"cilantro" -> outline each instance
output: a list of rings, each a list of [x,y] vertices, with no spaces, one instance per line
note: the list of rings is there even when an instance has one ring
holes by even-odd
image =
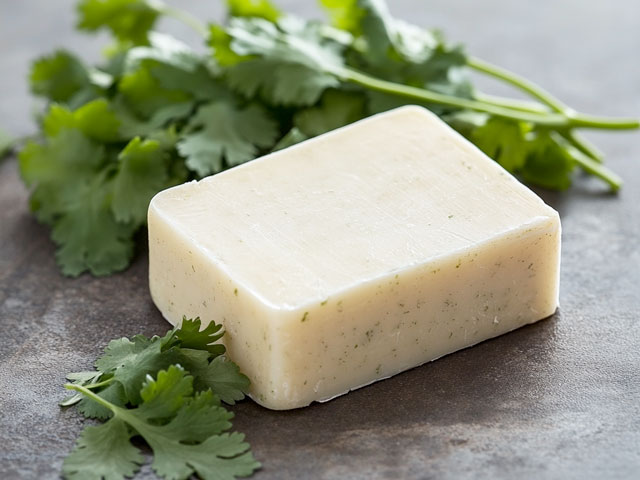
[[[236,17],[259,17],[274,22],[281,16],[281,12],[272,3],[267,0],[227,0],[230,15]]]
[[[160,13],[154,2],[143,0],[83,0],[78,3],[77,8],[79,16],[77,27],[82,30],[93,31],[103,28],[109,29],[116,38],[122,42],[128,41],[135,45],[148,44],[148,33],[153,27]]]
[[[348,124],[361,119],[364,115],[365,98],[356,92],[345,92],[337,90],[328,90],[324,94],[321,100],[317,106],[302,110],[296,113],[294,117],[294,123],[298,128],[302,132],[308,136],[315,136]]]
[[[262,98],[276,105],[310,105],[315,103],[325,89],[340,85],[335,73],[342,71],[343,61],[340,51],[344,47],[337,42],[323,37],[320,25],[312,22],[306,23],[290,18],[285,18],[276,25],[260,18],[232,18],[226,30],[227,37],[212,34],[210,42],[214,52],[222,51],[227,59],[229,49],[235,53],[234,62],[225,73],[229,85],[250,98],[258,94]]]
[[[472,133],[472,139],[477,146],[506,169],[511,172],[516,172],[525,165],[528,153],[528,147],[526,138],[527,130],[527,125],[517,122],[511,122],[497,118],[493,118],[488,121],[482,126],[475,129]]]
[[[259,106],[255,104],[239,109],[229,101],[218,101],[206,104],[200,107],[187,126],[183,137],[177,145],[179,153],[185,157],[187,167],[202,176],[220,171],[226,166],[234,166],[255,158],[260,148],[266,148],[273,144],[277,133],[275,125],[266,112]]]
[[[51,226],[59,263],[64,274],[106,274],[125,268],[133,256],[133,237],[144,225],[148,202],[156,192],[169,186],[215,173],[371,115],[411,103],[430,109],[508,170],[527,183],[553,189],[568,189],[577,168],[606,182],[613,192],[621,187],[621,179],[602,164],[602,154],[580,137],[578,129],[638,129],[639,120],[602,118],[578,113],[528,80],[469,55],[463,46],[449,43],[442,34],[394,17],[384,0],[320,0],[332,21],[304,20],[280,11],[268,0],[226,0],[229,16],[223,23],[207,25],[188,13],[157,0],[78,0],[78,28],[85,31],[109,30],[114,40],[102,65],[88,66],[71,52],[60,50],[34,61],[29,77],[31,91],[50,102],[40,120],[41,139],[26,141],[19,156],[21,174],[31,190],[30,206],[39,220]],[[477,90],[470,79],[473,71],[522,90],[533,102],[491,96]],[[203,36],[204,44],[199,51],[173,37],[155,30],[162,16],[176,18]]]
[[[273,152],[274,151],[280,150],[301,142],[309,138],[306,134],[304,134],[301,130],[294,126],[283,136],[273,148]]]
[[[141,225],[145,219],[149,202],[153,195],[168,185],[168,176],[164,154],[158,141],[154,140],[141,141],[140,137],[134,137],[119,155],[119,168],[114,180],[114,193],[112,205],[112,211],[116,220],[125,223],[133,221]]]
[[[30,73],[30,80],[31,90],[34,94],[42,96],[56,102],[67,102],[75,95],[90,84],[90,79],[88,70],[79,59],[69,52],[63,50],[59,50],[48,56],[42,57],[33,63]]]
[[[55,137],[61,130],[66,129],[75,128],[82,132],[87,138],[100,142],[106,143],[115,141],[119,139],[119,122],[116,116],[105,99],[101,98],[90,102],[84,105],[73,112],[63,106],[54,104],[43,121],[43,129],[49,137]]]
[[[112,182],[102,174],[92,178],[89,183],[76,185],[70,193],[74,193],[73,198],[64,199],[60,214],[52,230],[52,239],[59,247],[55,255],[62,268],[63,273],[74,276],[87,269],[97,276],[126,268],[133,253],[133,243],[131,238],[132,226],[128,224],[118,223],[112,214],[110,207],[112,199]]]
[[[72,373],[66,377],[73,382],[64,385],[77,394],[62,401],[61,406],[77,405],[79,411],[88,417],[107,421],[100,425],[87,427],[79,437],[76,447],[64,461],[63,472],[66,478],[103,478],[116,479],[134,475],[145,459],[131,440],[138,435],[149,445],[154,455],[152,467],[158,475],[167,478],[187,478],[194,473],[203,478],[231,479],[249,475],[261,465],[254,459],[242,434],[225,432],[230,428],[233,415],[221,405],[221,401],[231,404],[243,398],[250,383],[234,363],[223,356],[224,346],[218,343],[223,335],[222,327],[212,322],[201,330],[200,319],[184,319],[180,327],[170,330],[162,337],[149,338],[141,335],[112,340],[105,349],[105,354],[96,361],[97,371]]]

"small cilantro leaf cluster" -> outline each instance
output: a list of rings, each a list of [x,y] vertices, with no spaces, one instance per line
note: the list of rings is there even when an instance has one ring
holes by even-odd
[[[236,365],[225,357],[225,347],[218,342],[224,333],[221,326],[211,322],[202,331],[199,317],[193,320],[184,318],[181,325],[167,332],[166,336],[149,338],[142,335],[112,340],[95,364],[96,371],[70,373],[67,377],[70,382],[66,387],[76,393],[60,402],[65,408],[74,405],[87,417],[105,421],[99,425],[86,427],[79,437],[75,448],[63,462],[63,475],[69,479],[119,479],[134,475],[145,461],[142,453],[131,441],[135,436],[143,439],[153,452],[152,468],[159,476],[169,479],[186,479],[195,474],[204,479],[212,478],[227,480],[249,475],[259,467],[242,435],[236,432],[228,433],[234,415],[222,406],[222,402],[232,405],[244,397],[250,383]]]

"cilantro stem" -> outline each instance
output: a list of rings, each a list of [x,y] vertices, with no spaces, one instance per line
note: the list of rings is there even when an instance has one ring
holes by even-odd
[[[486,113],[505,118],[528,122],[549,127],[569,127],[569,119],[561,114],[527,112],[488,103],[484,101],[461,98],[424,89],[379,79],[349,68],[345,68],[338,75],[347,81],[378,91],[422,101],[428,103],[435,103],[441,105],[473,110]]]
[[[563,113],[570,108],[541,87],[530,81],[510,71],[489,63],[477,58],[471,57],[467,61],[467,65],[475,70],[502,80],[526,92],[546,105],[547,105],[557,112]]]
[[[634,129],[640,127],[640,121],[636,119],[616,119],[592,116],[578,113],[570,109],[565,112],[549,113],[536,113],[499,105],[487,101],[462,98],[444,94],[424,89],[379,79],[349,68],[345,68],[337,74],[345,80],[377,91],[431,103],[488,113],[500,117],[515,120],[528,122],[536,125],[561,129],[576,127],[603,129]]]
[[[205,38],[208,34],[208,31],[205,25],[197,18],[186,11],[170,6],[159,0],[155,0],[154,4],[156,8],[160,13],[180,21],[190,27]]]
[[[561,135],[571,143],[575,147],[583,153],[599,163],[602,163],[604,157],[603,153],[592,144],[588,140],[581,136],[577,133],[572,131],[567,131],[565,132],[561,132]]]
[[[621,187],[623,183],[622,179],[614,172],[610,170],[603,165],[582,152],[583,151],[575,150],[572,156],[578,165],[586,172],[595,176],[596,176],[606,182],[610,187],[613,192],[617,192]]]
[[[492,104],[498,106],[510,108],[516,110],[527,111],[525,112],[542,113],[549,112],[549,110],[539,103],[530,101],[511,99],[480,93],[475,94],[476,99],[486,103]]]
[[[114,407],[111,403],[104,399],[99,396],[84,386],[79,385],[75,384],[68,383],[63,385],[66,389],[78,391],[84,395],[97,403],[114,412],[115,412]]]
[[[566,104],[555,97],[538,85],[515,73],[477,58],[472,57],[467,60],[467,65],[475,70],[506,82],[535,98],[555,111],[559,113],[568,114],[573,111]],[[562,135],[566,138],[577,148],[585,154],[597,161],[602,162],[603,158],[603,154],[587,140],[575,132],[569,132]],[[638,124],[637,119],[633,127],[634,120],[630,128],[638,128]]]
[[[94,389],[102,387],[106,385],[108,385],[113,382],[113,377],[110,378],[94,384],[90,384],[84,385],[84,387],[90,389]]]

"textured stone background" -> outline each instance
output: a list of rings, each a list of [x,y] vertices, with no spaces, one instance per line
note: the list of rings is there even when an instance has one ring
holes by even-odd
[[[237,429],[246,433],[264,467],[255,479],[485,478],[632,479],[640,476],[640,134],[591,134],[608,155],[608,162],[627,182],[619,196],[608,196],[597,182],[581,179],[568,194],[541,193],[562,215],[564,231],[561,312],[554,317],[323,404],[289,412],[270,412],[248,401],[235,407]],[[75,412],[60,410],[56,403],[61,398],[64,373],[88,368],[110,338],[137,333],[160,334],[168,328],[150,301],[146,286],[147,260],[144,250],[128,272],[107,278],[68,279],[58,275],[48,234],[27,212],[27,193],[18,179],[14,159],[0,163],[0,479],[57,479],[62,460],[71,447],[84,422]],[[395,13],[422,25],[440,27],[476,55],[519,72],[539,82],[578,109],[609,115],[640,114],[640,4],[635,0],[541,0],[536,2],[431,0],[426,2],[404,0],[391,2]],[[58,46],[72,47],[88,59],[96,59],[105,37],[86,37],[73,32],[72,0],[0,0],[0,125],[18,135],[34,131],[29,115],[34,103],[27,94],[24,80],[29,60]],[[222,10],[218,2],[174,1],[205,18],[219,17]],[[321,14],[311,1],[279,1],[284,8],[308,16]],[[167,21],[166,28],[185,38],[198,41],[177,24]],[[147,466],[137,478],[154,478]]]

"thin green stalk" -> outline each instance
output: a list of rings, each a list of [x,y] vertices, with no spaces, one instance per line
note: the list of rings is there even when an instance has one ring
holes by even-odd
[[[575,162],[581,168],[586,172],[599,178],[605,182],[610,186],[612,192],[617,192],[622,186],[622,179],[616,174],[603,165],[584,153],[562,132],[552,132],[551,134],[557,143],[562,146]]]
[[[572,131],[563,131],[565,132],[560,132],[563,137],[573,145],[577,149],[597,162],[602,163],[604,158],[604,154],[596,147],[592,144],[586,139],[581,136],[577,133]]]
[[[640,127],[640,123],[635,119],[612,119],[604,117],[595,117],[571,112],[570,116],[562,113],[539,113],[524,111],[492,104],[479,100],[473,100],[442,94],[428,90],[387,81],[379,79],[349,68],[345,68],[340,72],[336,72],[343,80],[363,86],[370,89],[425,102],[488,113],[499,117],[526,122],[541,126],[559,129],[567,129],[575,127],[606,129],[627,129]]]
[[[500,79],[528,93],[532,96],[559,113],[563,113],[570,108],[541,87],[534,83],[512,72],[474,57],[470,57],[467,61],[468,66],[478,71]]]
[[[500,67],[496,66],[477,58],[471,57],[467,61],[468,66],[478,71],[502,80],[527,93],[559,113],[568,114],[573,111],[567,105],[536,84],[514,73]],[[564,136],[578,149],[595,160],[601,162],[603,158],[603,154],[587,140],[577,133],[573,132],[567,132]],[[638,120],[632,123],[631,128],[638,128]]]
[[[623,183],[622,179],[615,173],[607,168],[602,164],[596,161],[579,150],[575,150],[572,155],[577,164],[586,172],[600,178],[608,184],[613,192],[617,192],[621,187]]]
[[[114,412],[113,405],[109,402],[96,394],[84,386],[73,384],[68,383],[64,385],[65,389],[74,390],[81,393],[87,397],[108,409]]]
[[[360,85],[373,90],[424,102],[488,113],[501,117],[528,122],[549,127],[567,127],[569,121],[564,115],[558,114],[525,112],[495,105],[484,102],[442,94],[424,89],[387,81],[379,79],[346,67],[339,75],[346,81]]]
[[[544,107],[541,103],[523,100],[512,99],[481,93],[476,93],[474,98],[480,101],[494,105],[513,109],[523,111],[537,113],[548,113],[549,109]]]
[[[106,385],[108,385],[113,382],[113,377],[110,378],[94,384],[90,384],[84,385],[84,387],[90,389],[94,389],[102,387]]]
[[[200,34],[205,37],[208,35],[208,30],[205,24],[201,22],[198,18],[183,10],[168,5],[163,2],[158,1],[156,7],[159,12],[182,22]]]

